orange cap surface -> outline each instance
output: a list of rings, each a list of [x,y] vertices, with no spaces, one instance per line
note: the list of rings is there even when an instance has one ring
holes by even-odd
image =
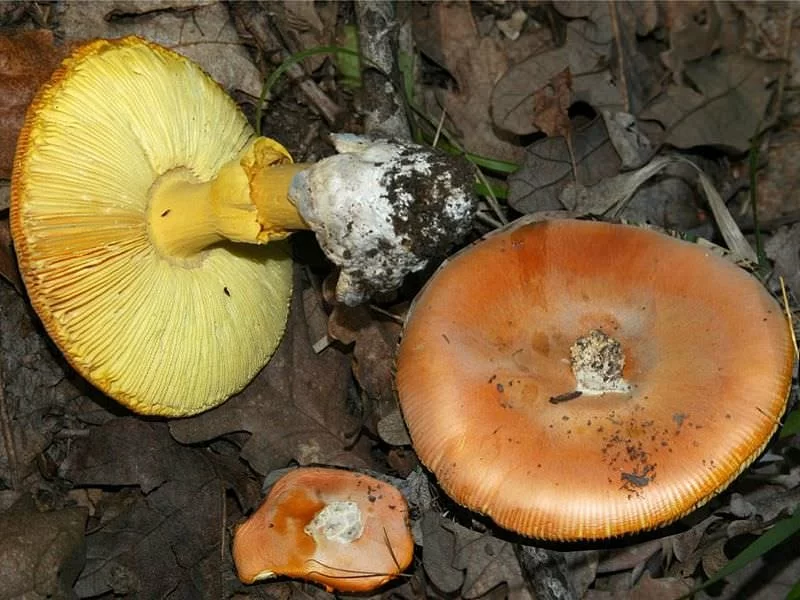
[[[314,467],[293,470],[276,482],[258,510],[236,530],[233,543],[233,555],[239,578],[246,583],[282,575],[310,580],[322,584],[329,590],[354,592],[371,590],[391,580],[408,567],[413,556],[413,539],[409,530],[407,504],[401,493],[391,485],[369,476],[344,470]]]
[[[794,358],[789,327],[780,307],[755,278],[707,249],[645,229],[584,221],[521,222],[495,233],[451,258],[431,279],[411,309],[398,355],[397,392],[415,449],[449,495],[464,506],[491,517],[499,525],[532,537],[556,540],[599,539],[658,527],[685,515],[723,489],[763,450],[785,410]],[[620,385],[614,391],[577,395],[573,353],[598,331],[622,353]]]

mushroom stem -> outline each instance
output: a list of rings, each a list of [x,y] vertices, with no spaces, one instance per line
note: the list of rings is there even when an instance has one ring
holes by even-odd
[[[261,244],[287,237],[292,231],[310,228],[287,196],[291,181],[298,172],[308,169],[310,165],[292,163],[288,153],[279,143],[267,138],[257,138],[251,142],[240,156],[221,167],[216,178],[210,181],[201,181],[187,168],[174,169],[159,177],[151,188],[148,209],[148,228],[151,239],[162,255],[172,259],[188,259],[214,244],[225,241]]]

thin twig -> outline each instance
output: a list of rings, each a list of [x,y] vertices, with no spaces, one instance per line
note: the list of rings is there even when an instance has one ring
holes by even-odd
[[[495,214],[502,225],[508,224],[508,220],[504,214],[497,199],[492,190],[486,177],[480,168],[473,163],[474,169],[479,182],[485,186],[487,190],[487,194],[485,197],[487,203]]]
[[[537,600],[577,600],[577,595],[568,576],[568,568],[563,553],[556,551],[523,544],[514,544],[514,549],[526,580],[532,589]]]
[[[443,128],[444,122],[446,118],[446,109],[443,109],[439,120],[437,126],[434,136],[434,138],[431,145],[434,147],[437,147]]]
[[[256,46],[264,55],[273,54],[272,50],[282,46],[277,36],[270,30],[268,22],[260,6],[255,3],[232,3],[234,19],[238,30],[244,30],[249,34]],[[289,66],[286,71],[287,76],[295,82],[309,101],[330,125],[336,125],[344,112],[342,108],[337,104],[308,76],[300,65],[295,63]],[[284,62],[289,56],[288,51],[282,49],[279,53],[279,59]],[[264,98],[261,98],[257,107],[259,113],[263,110]],[[256,124],[260,130],[260,122]]]
[[[795,358],[799,358],[800,354],[798,350],[798,343],[794,327],[793,315],[791,310],[785,282],[783,277],[780,277],[779,279],[783,302],[788,322],[791,337],[795,354]]]
[[[362,75],[364,85],[365,129],[367,133],[380,134],[397,139],[411,139],[411,132],[405,110],[405,103],[400,90],[394,83],[399,80],[399,70],[395,53],[398,46],[397,42],[399,26],[395,13],[395,2],[388,0],[356,0],[354,7],[359,28],[359,45],[365,63]]]
[[[785,27],[783,45],[781,56],[783,63],[781,74],[778,81],[778,85],[775,97],[774,112],[771,122],[775,122],[780,115],[786,83],[789,74],[791,45],[791,37],[794,8],[794,2],[788,2],[788,14],[785,23]]]
[[[620,90],[622,95],[624,110],[626,112],[630,112],[630,102],[624,60],[624,55],[618,16],[616,9],[617,0],[608,0],[608,7],[615,44],[617,48],[618,72],[619,85],[617,86]]]
[[[494,229],[497,229],[503,227],[503,223],[493,218],[484,211],[479,210],[476,214],[476,219],[490,226]]]

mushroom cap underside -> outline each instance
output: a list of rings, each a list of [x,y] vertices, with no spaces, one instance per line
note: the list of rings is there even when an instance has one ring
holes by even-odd
[[[371,590],[389,581],[409,566],[413,555],[413,540],[409,528],[407,503],[401,493],[390,484],[360,473],[330,468],[308,467],[293,470],[279,479],[273,486],[259,509],[236,529],[233,545],[233,555],[239,577],[246,583],[280,575],[305,579],[322,584],[329,589],[354,592]],[[356,539],[346,542],[311,534],[308,530],[313,520],[327,505],[353,503],[360,512],[363,529]]]
[[[209,181],[225,163],[239,156],[254,132],[226,92],[196,65],[177,53],[135,37],[117,40],[96,40],[77,49],[62,65],[30,106],[17,148],[12,182],[11,228],[23,278],[31,301],[47,330],[72,365],[99,389],[137,412],[175,416],[195,413],[212,407],[242,388],[267,361],[282,337],[291,289],[291,260],[282,245],[247,248],[221,243],[186,261],[163,256],[150,243],[146,213],[151,189],[163,174],[182,170],[191,181]]]
[[[778,426],[790,388],[794,355],[788,325],[780,307],[755,278],[707,249],[645,229],[601,223],[565,220],[542,223],[522,222],[491,235],[448,260],[430,280],[409,313],[397,361],[397,394],[417,453],[452,498],[509,529],[532,537],[556,540],[600,539],[658,527],[685,515],[728,485],[762,450]],[[626,359],[622,374],[631,391],[574,396],[575,384],[569,353],[577,340],[598,329],[618,342]]]

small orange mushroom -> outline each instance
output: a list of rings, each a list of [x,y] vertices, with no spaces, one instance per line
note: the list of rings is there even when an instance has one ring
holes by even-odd
[[[599,539],[655,528],[680,518],[716,495],[759,455],[778,426],[790,389],[794,355],[789,328],[779,305],[753,276],[703,247],[636,227],[570,220],[536,223],[523,220],[462,251],[443,265],[419,295],[409,313],[397,363],[397,392],[415,449],[449,495],[464,506],[491,517],[499,525],[531,537],[555,540]]]
[[[413,541],[408,522],[408,506],[402,494],[390,484],[366,475],[339,469],[310,467],[290,471],[274,484],[265,500],[255,513],[236,529],[233,544],[233,555],[239,578],[247,583],[282,575],[321,583],[329,591],[359,592],[372,590],[395,578],[410,565],[413,554]]]

